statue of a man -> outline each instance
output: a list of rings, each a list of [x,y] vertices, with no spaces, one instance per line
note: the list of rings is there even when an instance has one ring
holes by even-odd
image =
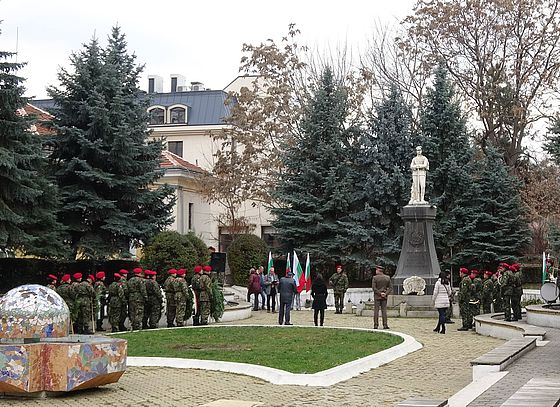
[[[408,205],[421,204],[425,204],[429,203],[424,200],[426,179],[426,173],[429,169],[429,163],[427,158],[422,155],[422,147],[418,146],[416,149],[416,155],[413,159],[411,163],[410,167],[412,171],[412,180],[411,197]]]

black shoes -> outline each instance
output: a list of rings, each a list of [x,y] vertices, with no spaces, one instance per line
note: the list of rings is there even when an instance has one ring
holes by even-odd
[[[462,327],[457,329],[459,331],[469,331],[469,328],[467,327]]]
[[[390,327],[388,326],[384,326],[383,329],[390,329]]]

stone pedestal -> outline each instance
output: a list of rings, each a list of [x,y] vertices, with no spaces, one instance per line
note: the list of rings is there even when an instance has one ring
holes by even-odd
[[[408,205],[402,208],[400,215],[404,222],[405,226],[402,247],[396,272],[393,278],[393,290],[394,294],[402,294],[403,290],[402,284],[405,279],[412,276],[417,276],[426,280],[426,295],[430,295],[433,291],[433,287],[438,277],[440,270],[433,238],[433,225],[436,215],[437,207],[428,204],[424,205]]]

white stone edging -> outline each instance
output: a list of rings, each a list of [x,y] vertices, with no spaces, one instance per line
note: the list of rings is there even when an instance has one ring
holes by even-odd
[[[365,372],[383,365],[422,348],[422,344],[409,335],[393,331],[382,331],[403,338],[403,342],[393,347],[330,369],[312,374],[295,374],[281,370],[268,367],[244,363],[191,359],[156,357],[127,357],[127,366],[146,367],[169,367],[176,368],[213,370],[248,375],[276,384],[286,385],[290,384],[308,386],[330,386],[358,375]],[[344,329],[375,332],[380,331],[363,328],[338,327],[324,327],[316,329]],[[269,325],[221,325],[221,327],[233,326],[238,327],[249,326],[253,327],[257,326],[272,327]],[[291,329],[291,327],[283,326],[271,326],[278,329]],[[218,325],[204,326],[204,329],[218,328]],[[308,328],[308,326],[298,326]]]

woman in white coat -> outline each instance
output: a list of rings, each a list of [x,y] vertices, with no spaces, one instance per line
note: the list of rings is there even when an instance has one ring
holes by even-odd
[[[435,284],[433,293],[432,298],[435,307],[438,311],[439,315],[438,324],[436,328],[432,331],[444,334],[446,331],[445,326],[446,312],[450,304],[449,298],[453,293],[452,288],[447,277],[445,272],[440,272],[439,277]]]

